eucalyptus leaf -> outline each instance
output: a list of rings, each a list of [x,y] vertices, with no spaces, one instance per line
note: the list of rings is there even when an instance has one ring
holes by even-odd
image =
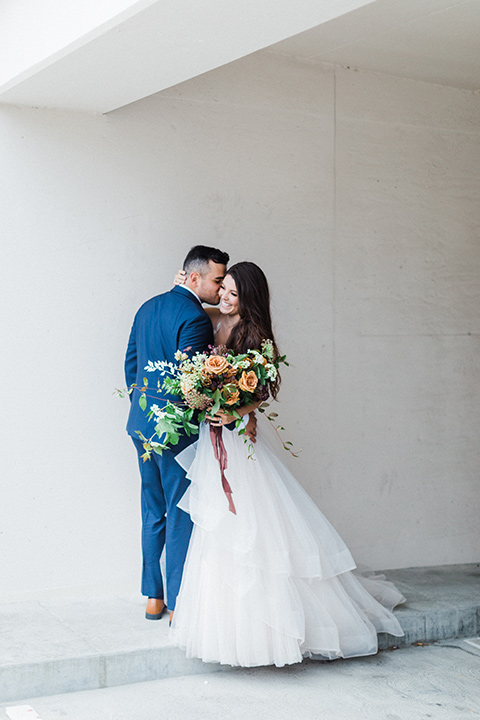
[[[155,427],[155,432],[160,436],[165,433],[169,433],[176,429],[176,424],[167,418],[165,417],[159,420]]]
[[[168,433],[166,438],[165,443],[169,445],[174,445],[178,444],[180,437],[178,433],[173,431],[173,432]]]

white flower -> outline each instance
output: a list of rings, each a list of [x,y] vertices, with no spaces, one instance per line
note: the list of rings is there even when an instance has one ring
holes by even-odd
[[[190,367],[194,367],[200,371],[203,367],[205,361],[208,356],[206,355],[195,355],[190,363]]]
[[[254,360],[256,364],[263,364],[264,362],[264,358],[262,354],[255,350],[251,351],[249,351],[253,356]]]
[[[195,380],[191,375],[187,375],[181,378],[181,388],[183,393],[186,394],[193,389],[194,389],[195,385]]]
[[[156,418],[158,420],[159,420],[165,417],[165,414],[157,404],[153,404],[150,409],[153,414]]]
[[[173,363],[165,361],[157,361],[153,362],[148,360],[148,364],[144,367],[145,371],[150,372],[159,371],[162,376],[168,373],[174,376],[178,373],[178,366]]]
[[[272,381],[276,379],[278,374],[278,372],[274,365],[270,364],[266,364],[267,377]]]

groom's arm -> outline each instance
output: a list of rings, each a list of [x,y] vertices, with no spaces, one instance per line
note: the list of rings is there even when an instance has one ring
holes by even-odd
[[[202,352],[207,350],[208,346],[214,344],[213,331],[211,322],[207,315],[205,314],[193,319],[183,325],[180,329],[178,340],[178,349],[193,354],[197,352]]]
[[[137,367],[137,358],[136,335],[136,324],[134,320],[129,339],[126,353],[124,369],[125,369],[125,377],[127,388],[128,388],[136,381]],[[130,395],[130,400],[132,399],[132,395]]]

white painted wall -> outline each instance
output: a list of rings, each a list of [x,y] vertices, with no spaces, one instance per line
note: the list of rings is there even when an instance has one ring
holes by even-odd
[[[479,292],[480,98],[468,92],[394,78],[337,70],[261,52],[105,117],[66,112],[0,108],[2,227],[1,362],[3,378],[0,529],[0,598],[75,587],[93,590],[137,587],[140,575],[138,477],[134,450],[124,431],[127,403],[112,396],[112,388],[122,384],[123,355],[133,315],[143,300],[169,287],[173,274],[192,243],[220,245],[236,260],[255,259],[271,279],[278,340],[294,366],[285,373],[279,409],[289,437],[304,448],[300,459],[284,458],[349,544],[360,562],[375,568],[478,561]]]

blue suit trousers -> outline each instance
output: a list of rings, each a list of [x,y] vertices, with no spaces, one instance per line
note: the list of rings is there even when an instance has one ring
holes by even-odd
[[[194,438],[181,437],[179,443],[173,451],[167,449],[161,456],[153,453],[151,459],[144,462],[140,457],[144,452],[142,444],[139,440],[132,438],[137,451],[142,484],[141,493],[143,570],[141,591],[144,596],[166,599],[169,610],[174,610],[176,600],[180,587],[183,568],[193,525],[189,514],[178,508],[177,504],[188,487],[189,482],[184,471],[175,459],[175,455],[191,443]],[[160,557],[165,546],[166,588],[160,570]]]

